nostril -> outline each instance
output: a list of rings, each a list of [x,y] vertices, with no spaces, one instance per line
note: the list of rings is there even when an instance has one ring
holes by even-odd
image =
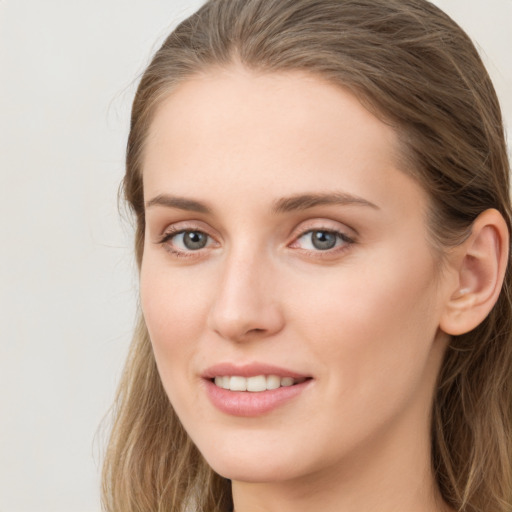
[[[276,305],[267,303],[254,298],[250,299],[239,298],[232,293],[228,294],[229,290],[225,287],[223,295],[213,304],[208,316],[208,327],[223,338],[231,341],[238,342],[250,341],[264,338],[278,333],[283,327],[284,319],[280,310]]]

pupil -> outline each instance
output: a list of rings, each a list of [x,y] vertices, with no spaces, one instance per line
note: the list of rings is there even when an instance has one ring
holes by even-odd
[[[315,248],[321,250],[326,250],[330,249],[334,247],[336,243],[336,235],[333,233],[325,231],[314,231],[312,234],[312,243]]]
[[[194,250],[200,249],[205,247],[207,240],[205,233],[195,232],[187,232],[184,234],[183,241],[184,245],[189,249]]]

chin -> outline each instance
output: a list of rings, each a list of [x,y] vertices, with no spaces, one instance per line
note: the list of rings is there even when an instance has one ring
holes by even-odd
[[[255,446],[253,450],[239,450],[235,447],[231,450],[218,450],[212,451],[211,446],[205,451],[200,451],[207,462],[214,471],[223,477],[232,480],[253,483],[275,482],[292,479],[299,476],[301,471],[297,457],[298,452],[295,450],[295,457],[291,459],[283,454],[276,450],[262,450]]]
[[[290,473],[290,466],[286,467],[262,467],[251,464],[246,461],[240,464],[232,461],[216,461],[215,465],[210,465],[214,471],[223,477],[234,481],[250,483],[261,483],[276,482],[290,480],[298,476]]]

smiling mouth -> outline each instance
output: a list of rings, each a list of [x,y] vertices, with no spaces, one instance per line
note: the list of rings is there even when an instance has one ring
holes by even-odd
[[[226,390],[235,391],[244,391],[256,393],[277,389],[281,387],[290,387],[305,382],[308,378],[303,378],[281,377],[277,375],[261,375],[249,377],[238,376],[217,376],[210,380],[218,387]]]

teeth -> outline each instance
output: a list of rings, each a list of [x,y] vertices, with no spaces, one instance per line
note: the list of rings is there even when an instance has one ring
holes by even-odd
[[[273,375],[269,375],[268,377],[267,375],[266,381],[267,389],[270,390],[279,388],[281,384],[281,378],[277,376]]]
[[[259,376],[251,377],[246,379],[247,381],[247,391],[254,392],[259,392],[267,390],[266,377],[262,375]]]
[[[215,377],[215,384],[219,387],[226,389],[230,389],[230,377],[224,376],[217,376],[219,377]]]
[[[243,377],[237,376],[231,376],[229,382],[229,389],[232,391],[246,391],[247,389],[247,379]]]
[[[236,391],[262,392],[263,391],[276,389],[280,387],[287,387],[304,381],[306,379],[296,379],[289,377],[280,377],[276,375],[261,375],[247,378],[239,376],[219,376],[215,377],[214,381],[217,386],[227,390]]]
[[[290,386],[294,384],[294,379],[289,377],[285,377],[281,379],[281,386]]]

